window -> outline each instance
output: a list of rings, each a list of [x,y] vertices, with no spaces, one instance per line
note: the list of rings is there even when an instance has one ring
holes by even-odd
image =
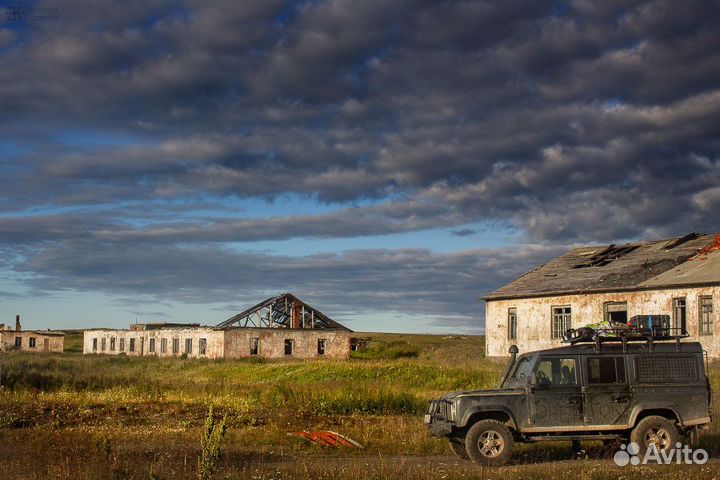
[[[200,338],[199,340],[199,344],[198,348],[200,356],[201,355],[206,355],[207,345],[207,339],[205,338]]]
[[[36,346],[36,338],[34,337],[30,337],[29,340],[29,348],[35,348]]]
[[[22,345],[22,337],[15,337],[15,347],[20,348]]]
[[[97,338],[93,338],[93,346],[92,350],[95,351],[97,351]],[[18,341],[19,337],[16,337],[16,346],[18,346]]]
[[[125,350],[125,340],[124,338],[120,338],[119,343],[119,350],[120,352],[124,352]]]
[[[604,305],[604,315],[605,321],[619,323],[627,324],[628,320],[627,307],[627,302],[606,302]]]
[[[284,354],[287,355],[293,355],[294,340],[290,339],[286,339],[284,343]]]
[[[106,338],[102,338],[101,341],[101,351],[105,351],[106,349]]]
[[[552,307],[552,338],[557,339],[561,338],[571,326],[571,319],[572,315],[570,306],[559,306],[557,307]]]
[[[527,356],[523,357],[520,357],[518,361],[513,374],[506,381],[504,386],[508,387],[519,386],[524,386],[528,384],[532,367],[531,357]]]
[[[259,354],[260,340],[259,338],[251,338],[250,343],[250,355],[257,355]]]
[[[588,376],[588,381],[592,384],[607,384],[626,383],[624,357],[603,357],[599,358],[587,358]]]
[[[161,353],[167,353],[167,340],[166,338],[162,338],[161,340],[160,349]]]
[[[700,334],[705,335],[711,335],[713,332],[713,313],[712,296],[701,296],[700,299]]]
[[[674,328],[678,328],[685,332],[687,331],[686,298],[674,298],[673,301],[673,306]]]
[[[115,337],[111,337],[110,340],[110,351],[115,351],[116,343],[116,339]]]
[[[565,385],[577,385],[575,359],[571,358],[547,358],[540,361],[536,370],[536,378],[538,385],[545,386],[554,385],[552,386]]]
[[[190,338],[186,338],[185,341],[185,353],[187,354],[191,354],[192,352],[192,339]]]
[[[149,353],[155,353],[156,347],[156,342],[155,338],[150,338],[149,341]]]
[[[697,381],[700,371],[697,359],[691,356],[665,356],[655,354],[651,355],[640,355],[635,357],[636,375],[639,383],[692,383]]]
[[[135,338],[131,338],[129,344],[129,350],[130,352],[134,352],[135,350]]]
[[[179,352],[179,338],[173,338],[172,353],[174,354],[178,354]]]
[[[318,344],[317,351],[318,355],[325,355],[326,341],[325,339],[318,339]]]
[[[517,337],[517,308],[508,308],[508,340],[515,340]]]

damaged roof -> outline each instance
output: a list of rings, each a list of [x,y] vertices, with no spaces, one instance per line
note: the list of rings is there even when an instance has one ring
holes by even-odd
[[[720,284],[720,234],[714,235],[692,233],[685,236],[664,240],[612,245],[584,247],[574,249],[562,256],[536,268],[511,283],[496,290],[484,297],[486,301],[506,299],[589,293],[651,289],[681,286]]]

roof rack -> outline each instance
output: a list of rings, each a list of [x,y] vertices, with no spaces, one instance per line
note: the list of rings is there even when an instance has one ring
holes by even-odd
[[[688,332],[682,328],[660,327],[634,327],[623,324],[616,324],[616,326],[595,329],[590,327],[584,327],[577,329],[569,329],[562,337],[563,342],[573,345],[580,343],[593,343],[596,351],[601,352],[603,343],[622,344],[623,353],[627,353],[627,343],[643,343],[647,345],[649,352],[653,351],[655,342],[664,342],[675,341],[676,349],[680,352],[680,340],[689,337]]]

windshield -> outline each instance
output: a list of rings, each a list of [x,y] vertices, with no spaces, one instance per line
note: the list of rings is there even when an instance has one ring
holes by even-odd
[[[506,380],[503,386],[508,387],[526,386],[528,384],[532,368],[532,356],[521,356],[518,360],[513,372]]]

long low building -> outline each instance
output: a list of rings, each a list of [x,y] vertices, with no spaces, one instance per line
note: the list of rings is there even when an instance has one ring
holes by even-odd
[[[98,354],[165,357],[184,356],[191,358],[247,358],[251,357],[272,358],[347,358],[351,350],[352,333],[343,331],[256,328],[231,328],[197,327],[164,327],[149,329],[130,329],[124,330],[101,329],[85,330],[84,336],[83,354]]]
[[[204,358],[347,358],[359,343],[354,338],[353,332],[290,294],[283,294],[266,300],[236,315],[214,327],[201,326],[197,324],[152,323],[131,325],[130,329],[93,329],[84,331],[83,353],[113,355]]]
[[[62,353],[64,349],[64,333],[55,331],[37,330],[22,330],[20,323],[20,315],[16,316],[16,324],[14,329],[6,328],[4,324],[0,326],[0,351],[54,352]]]

